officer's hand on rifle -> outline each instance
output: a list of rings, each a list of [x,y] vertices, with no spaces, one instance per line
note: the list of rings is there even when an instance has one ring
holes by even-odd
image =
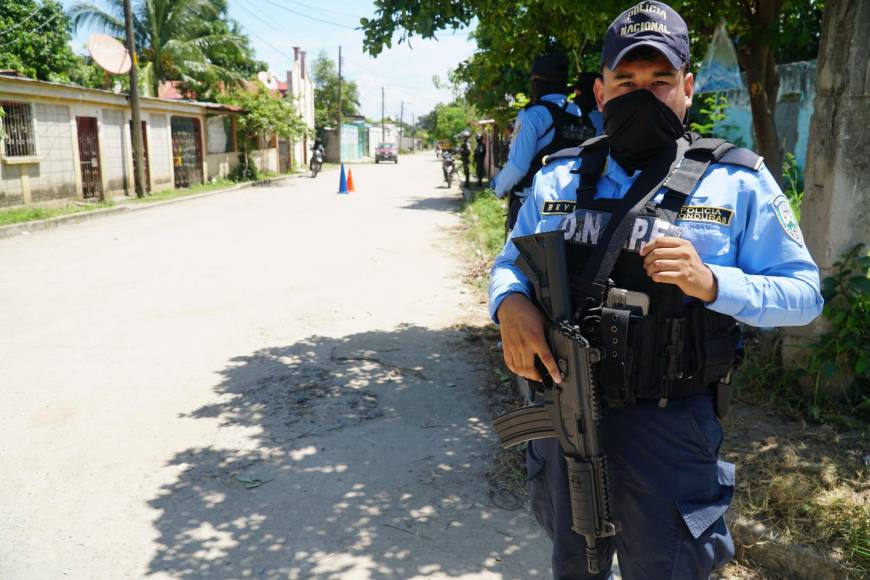
[[[497,314],[499,320],[505,363],[511,371],[530,380],[539,382],[543,380],[535,365],[535,355],[539,358],[555,382],[560,384],[561,378],[557,365],[547,344],[544,331],[546,321],[544,315],[530,300],[520,293],[514,293],[507,296],[500,305]]]
[[[660,237],[642,247],[640,254],[644,257],[644,269],[654,282],[677,285],[687,295],[697,298],[706,303],[714,302],[717,297],[718,293],[717,282],[711,270],[703,263],[691,242],[684,239],[672,237]]]

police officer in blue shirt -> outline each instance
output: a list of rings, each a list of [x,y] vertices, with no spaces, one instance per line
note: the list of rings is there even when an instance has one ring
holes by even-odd
[[[591,124],[584,120],[577,105],[569,102],[566,94],[568,82],[568,62],[566,56],[559,54],[545,54],[534,59],[531,71],[531,103],[518,113],[507,163],[494,178],[492,186],[499,198],[509,195],[508,207],[507,232],[512,228],[522,204],[530,191],[533,177],[541,167],[544,156],[564,148],[578,145],[595,134]]]
[[[734,465],[717,459],[724,434],[716,413],[723,413],[726,378],[734,362],[739,341],[737,322],[764,327],[809,324],[822,310],[818,269],[809,254],[787,200],[758,155],[718,140],[700,139],[685,132],[684,121],[693,96],[687,27],[681,17],[666,4],[649,0],[624,11],[608,28],[602,51],[602,78],[594,85],[607,136],[587,141],[580,149],[553,155],[535,178],[530,197],[523,206],[510,238],[563,229],[570,272],[583,274],[598,246],[619,252],[609,282],[619,286],[627,315],[599,326],[602,361],[594,368],[607,406],[600,424],[602,445],[608,461],[612,517],[622,523],[622,531],[599,542],[599,573],[587,572],[584,537],[571,531],[571,512],[564,459],[556,439],[530,441],[527,456],[532,510],[553,541],[552,564],[555,579],[609,578],[614,551],[624,579],[702,579],[732,558],[735,549],[723,517],[734,494]],[[561,382],[559,369],[545,340],[545,318],[532,301],[530,282],[515,264],[517,248],[509,239],[490,272],[490,313],[500,327],[506,364],[511,370],[533,381]],[[615,237],[606,225],[617,216],[630,216],[624,239]],[[594,290],[582,277],[572,279],[572,292]]]

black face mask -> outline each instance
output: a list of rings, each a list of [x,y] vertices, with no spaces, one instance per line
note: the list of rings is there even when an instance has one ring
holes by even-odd
[[[558,82],[535,78],[531,80],[531,92],[530,94],[532,102],[538,102],[544,96],[550,94],[565,94],[567,85],[566,82]]]
[[[604,127],[609,142],[611,155],[622,167],[631,172],[643,167],[663,148],[673,146],[674,142],[684,134],[684,125],[671,109],[648,90],[637,90],[610,100],[603,106]]]

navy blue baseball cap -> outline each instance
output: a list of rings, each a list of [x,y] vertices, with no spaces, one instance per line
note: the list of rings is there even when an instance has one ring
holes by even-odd
[[[680,15],[669,6],[661,2],[653,1],[644,1],[625,11],[614,20],[608,29],[604,40],[602,54],[602,64],[613,70],[630,51],[641,46],[648,46],[657,50],[667,58],[674,68],[679,69],[690,61],[688,32],[686,24]]]

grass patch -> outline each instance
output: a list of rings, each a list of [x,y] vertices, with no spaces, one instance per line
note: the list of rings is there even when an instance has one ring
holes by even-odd
[[[136,203],[149,203],[167,200],[232,187],[241,183],[226,179],[218,180],[218,181],[195,185],[189,188],[172,189],[152,193],[142,198],[137,198],[133,200]]]
[[[472,191],[471,201],[464,203],[463,218],[466,225],[466,235],[471,247],[474,256],[468,272],[465,277],[465,281],[479,288],[483,288],[488,280],[488,273],[494,259],[501,251],[504,245],[504,235],[506,207],[506,201],[496,198],[491,188],[479,191]]]
[[[504,234],[506,205],[505,200],[497,198],[492,189],[486,189],[474,193],[471,201],[466,203],[463,214],[469,226],[469,236],[474,246],[482,256],[492,259],[502,250],[505,240]]]
[[[67,215],[92,211],[112,207],[116,204],[112,202],[109,201],[91,204],[72,204],[60,207],[33,207],[9,209],[0,211],[0,225],[6,225],[46,219]]]
[[[784,539],[818,547],[824,551],[831,552],[852,572],[858,575],[870,574],[870,488],[864,456],[870,444],[870,430],[866,421],[841,397],[825,397],[817,390],[805,393],[799,385],[803,372],[799,369],[786,369],[781,362],[782,336],[779,332],[748,333],[746,340],[746,357],[735,377],[738,400],[755,415],[736,417],[732,424],[726,425],[730,440],[725,447],[726,458],[739,464],[740,475],[735,503],[740,513],[765,522]]]

